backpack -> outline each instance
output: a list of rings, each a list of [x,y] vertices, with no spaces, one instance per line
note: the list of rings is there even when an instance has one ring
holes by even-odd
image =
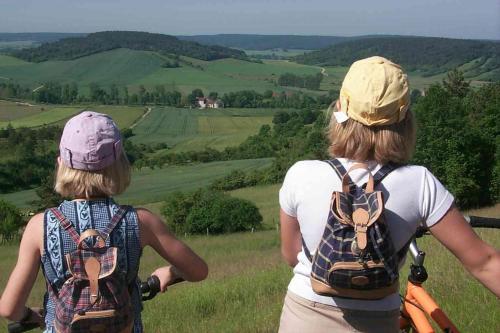
[[[55,301],[55,315],[54,328],[57,333],[128,333],[132,332],[134,318],[129,290],[125,275],[117,269],[118,248],[106,246],[106,241],[112,231],[127,212],[128,207],[122,205],[102,233],[93,229],[87,229],[79,235],[71,223],[62,213],[59,209],[55,208],[50,209],[61,225],[69,234],[77,246],[76,250],[67,254],[64,259],[71,275],[64,283],[56,294]]]
[[[302,244],[307,258],[312,262],[311,283],[314,292],[321,295],[360,299],[380,299],[398,291],[398,269],[400,253],[396,252],[386,223],[384,219],[384,203],[381,191],[374,191],[374,187],[388,174],[398,166],[392,164],[384,165],[373,177],[366,164],[358,163],[352,166],[347,173],[338,160],[325,161],[333,168],[342,181],[342,191],[334,191],[331,198],[329,214],[322,238],[313,257],[309,251],[302,237]],[[348,175],[351,171],[360,168],[368,170],[369,181],[360,189],[354,184]],[[405,249],[399,252],[406,253]]]

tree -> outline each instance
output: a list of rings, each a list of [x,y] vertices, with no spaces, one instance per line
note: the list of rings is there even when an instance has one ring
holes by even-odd
[[[23,225],[23,220],[19,210],[13,205],[5,201],[0,199],[0,234],[3,242],[10,241],[17,235],[20,229]]]
[[[109,101],[113,104],[119,104],[119,93],[118,88],[116,84],[112,84],[110,85],[109,94]]]
[[[197,88],[198,89],[194,89],[187,97],[188,101],[190,105],[196,105],[197,99],[199,97],[204,97],[203,91],[202,90]]]
[[[140,85],[139,88],[138,96],[138,100],[140,104],[145,105],[147,103],[146,96],[146,90],[144,86],[145,85]]]
[[[65,199],[55,192],[54,187],[54,173],[50,173],[42,182],[41,186],[36,189],[35,191],[39,199],[31,202],[34,206],[37,211],[52,207],[57,206]]]
[[[449,92],[453,96],[460,97],[462,98],[466,96],[470,89],[470,83],[465,81],[463,72],[456,68],[451,71],[447,73],[447,77],[442,82],[444,89]]]
[[[121,89],[123,89],[123,104],[129,104],[130,100],[129,102],[129,96],[128,87],[125,86]]]

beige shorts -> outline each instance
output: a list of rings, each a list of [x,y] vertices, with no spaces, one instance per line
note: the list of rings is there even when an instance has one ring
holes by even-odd
[[[311,333],[322,332],[320,333],[349,332],[378,333],[395,333],[399,332],[399,310],[383,311],[369,311],[342,309],[337,307],[311,301],[298,296],[289,291],[286,295],[281,317],[280,322],[279,333]]]

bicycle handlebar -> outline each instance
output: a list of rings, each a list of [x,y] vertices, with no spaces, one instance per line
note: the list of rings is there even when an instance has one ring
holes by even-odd
[[[422,236],[430,234],[428,229],[424,227],[418,227],[413,239],[410,244],[408,253],[410,254],[414,261],[415,265],[423,265],[425,257],[425,252],[421,251],[418,247],[416,240],[417,238],[421,238]],[[500,218],[496,218],[473,216],[468,216],[464,215],[464,217],[469,224],[473,228],[500,228]]]
[[[29,323],[17,322],[13,322],[15,323],[10,323],[8,326],[8,332],[11,333],[20,333],[32,330],[39,327],[40,326],[36,323]]]
[[[151,275],[153,276],[148,277],[148,279],[140,284],[140,290],[142,295],[142,300],[145,301],[150,300],[155,297],[158,292],[160,292],[160,282],[159,278],[155,275]]]
[[[145,301],[150,300],[155,297],[160,290],[160,281],[158,277],[154,275],[148,277],[146,281],[140,283],[140,291],[142,295],[142,300]],[[29,331],[39,327],[38,323],[22,322],[13,322],[8,325],[8,333],[20,333]],[[174,283],[180,282],[179,280]]]
[[[473,228],[500,228],[500,218],[481,217],[477,216],[465,216],[465,218]]]

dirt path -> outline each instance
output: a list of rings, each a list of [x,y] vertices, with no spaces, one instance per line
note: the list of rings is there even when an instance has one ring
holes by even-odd
[[[151,106],[150,108],[149,106],[147,109],[147,112],[142,115],[139,119],[130,126],[130,129],[132,129],[138,124],[147,116],[149,115],[149,114],[152,110]]]
[[[42,85],[38,87],[33,90],[32,92],[35,92],[44,87],[44,85]]]
[[[328,76],[327,72],[326,74],[326,70],[323,66],[321,69],[321,74],[324,76]]]

